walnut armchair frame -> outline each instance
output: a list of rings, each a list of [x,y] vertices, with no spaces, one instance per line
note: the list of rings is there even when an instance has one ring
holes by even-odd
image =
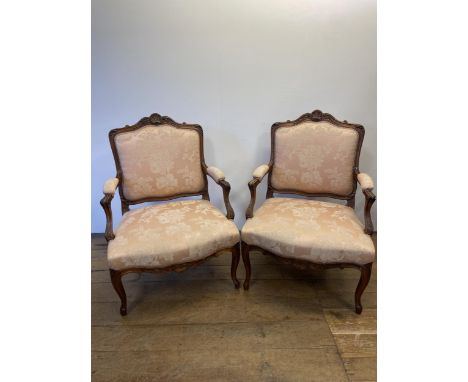
[[[104,196],[100,202],[106,217],[105,239],[108,242],[114,239],[112,212],[111,203],[117,187],[119,191],[122,215],[130,211],[130,205],[138,204],[147,202],[166,201],[182,197],[195,196],[201,196],[203,200],[210,200],[207,177],[212,178],[222,189],[227,219],[234,220],[234,211],[230,203],[229,197],[231,186],[225,179],[223,172],[214,166],[208,167],[205,162],[204,156],[203,133],[202,127],[197,124],[178,123],[169,117],[154,113],[148,117],[143,118],[134,125],[114,129],[109,132],[109,139],[116,167],[116,177],[108,180],[104,186]],[[124,178],[115,139],[118,134],[137,130],[149,125],[154,126],[169,125],[178,129],[189,129],[197,132],[199,137],[200,163],[203,175],[204,187],[198,192],[168,195],[163,197],[148,197],[135,200],[129,200],[125,197],[123,189]],[[129,273],[156,272],[181,272],[204,262],[210,258],[218,256],[224,252],[228,251],[232,253],[231,272],[231,278],[236,289],[241,286],[236,274],[240,258],[240,242],[231,247],[222,249],[200,260],[178,264],[160,268],[147,268],[135,267],[119,270],[110,269],[110,275],[112,284],[121,301],[120,314],[124,316],[127,312],[127,302],[126,293],[122,283],[122,276]]]
[[[346,205],[354,209],[357,184],[359,183],[365,198],[364,214],[365,218],[365,225],[364,230],[366,234],[372,235],[374,230],[370,212],[376,198],[372,191],[373,187],[372,180],[367,174],[360,173],[359,168],[360,153],[365,132],[364,127],[360,125],[337,120],[331,114],[316,110],[311,113],[307,113],[292,121],[274,123],[271,128],[271,154],[269,163],[259,166],[253,173],[253,178],[248,184],[251,196],[250,202],[246,211],[246,219],[253,218],[256,199],[256,189],[266,175],[268,175],[268,182],[266,198],[273,198],[275,194],[297,194],[308,198],[315,197],[328,197],[347,201]],[[351,192],[345,196],[336,194],[324,193],[309,193],[291,189],[277,189],[273,187],[271,180],[272,171],[275,165],[275,135],[277,128],[295,126],[308,121],[317,122],[325,121],[339,127],[353,129],[358,133],[358,140],[353,169],[353,187]],[[254,250],[266,255],[273,256],[282,263],[289,264],[304,270],[336,268],[356,268],[360,270],[361,276],[355,291],[355,310],[358,315],[362,312],[361,296],[369,282],[372,269],[372,263],[361,265],[350,263],[316,263],[298,259],[289,258],[277,255],[257,246],[250,245],[241,240],[242,252],[242,257],[246,270],[246,274],[243,286],[245,290],[249,290],[251,274],[250,250]]]

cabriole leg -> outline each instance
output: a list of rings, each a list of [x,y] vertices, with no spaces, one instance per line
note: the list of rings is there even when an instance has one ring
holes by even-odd
[[[369,282],[371,274],[372,267],[372,263],[371,263],[363,265],[360,269],[361,271],[361,276],[355,292],[355,310],[357,314],[361,314],[362,310],[361,299],[362,294],[367,286]]]
[[[120,298],[121,302],[120,313],[124,317],[127,313],[127,306],[126,293],[123,286],[122,281],[122,273],[123,272],[110,269],[110,273],[112,284],[115,290]]]
[[[247,243],[243,242],[242,243],[242,257],[245,269],[246,270],[246,274],[243,286],[245,291],[249,289],[250,280],[251,276],[251,268],[250,259],[249,255],[250,247]]]
[[[231,253],[232,251],[231,273],[231,278],[233,282],[236,289],[240,288],[240,283],[238,279],[236,274],[240,258],[240,242],[233,247],[232,248]]]

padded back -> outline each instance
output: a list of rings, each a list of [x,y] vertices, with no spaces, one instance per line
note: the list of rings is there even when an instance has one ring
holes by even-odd
[[[121,132],[115,136],[115,143],[122,172],[123,186],[122,190],[125,198],[131,201],[153,197],[164,197],[181,194],[196,193],[203,190],[205,183],[205,178],[202,171],[200,147],[201,143],[201,134],[195,129],[178,128],[165,123],[160,125],[147,125],[132,131]]]
[[[349,195],[354,189],[353,171],[359,140],[359,133],[353,128],[337,126],[327,121],[307,121],[293,126],[279,126],[274,132],[274,163],[271,176],[271,184],[274,189],[296,191],[314,194],[333,194],[343,196]]]

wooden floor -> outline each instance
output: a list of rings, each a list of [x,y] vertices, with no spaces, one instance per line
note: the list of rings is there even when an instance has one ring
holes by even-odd
[[[235,290],[230,279],[230,253],[222,255],[183,273],[126,275],[124,281],[128,299],[128,315],[122,318],[119,313],[119,300],[111,285],[106,259],[106,244],[102,235],[92,235],[92,381],[333,381],[376,381],[376,267],[374,267],[371,280],[363,296],[363,314],[354,314],[354,291],[359,278],[359,271],[352,269],[307,273],[276,263],[273,258],[255,253],[251,254],[252,278],[250,291]],[[237,277],[243,281],[244,269],[241,259]]]

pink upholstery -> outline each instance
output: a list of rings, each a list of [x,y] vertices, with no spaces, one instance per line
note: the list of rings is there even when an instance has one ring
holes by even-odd
[[[137,130],[118,134],[115,139],[117,149],[123,174],[122,186],[125,198],[132,201],[149,197],[164,197],[170,195],[199,192],[204,188],[205,180],[201,165],[200,137],[197,131],[189,129],[177,128],[170,125],[148,125]]]
[[[311,193],[331,193],[345,196],[350,194],[353,189],[353,170],[359,136],[355,129],[339,127],[325,121],[319,122],[305,122],[296,126],[286,127],[281,127],[276,130],[275,137],[274,165],[272,170],[271,181],[273,187],[280,190],[293,190]]]
[[[221,250],[229,248],[239,242],[239,231],[235,224],[225,216],[208,201],[204,200],[185,201],[171,202],[139,208],[125,213],[121,222],[115,233],[115,239],[109,242],[108,251],[108,262],[111,269],[118,270],[135,267],[150,268],[162,268],[167,266],[200,260]]]
[[[270,198],[255,212],[254,218],[248,219],[241,231],[242,240],[251,245],[257,246],[278,255],[285,257],[305,260],[317,263],[349,263],[361,265],[373,262],[375,258],[375,250],[372,240],[369,235],[365,234],[363,227],[352,208],[337,204],[311,200],[287,198]]]

